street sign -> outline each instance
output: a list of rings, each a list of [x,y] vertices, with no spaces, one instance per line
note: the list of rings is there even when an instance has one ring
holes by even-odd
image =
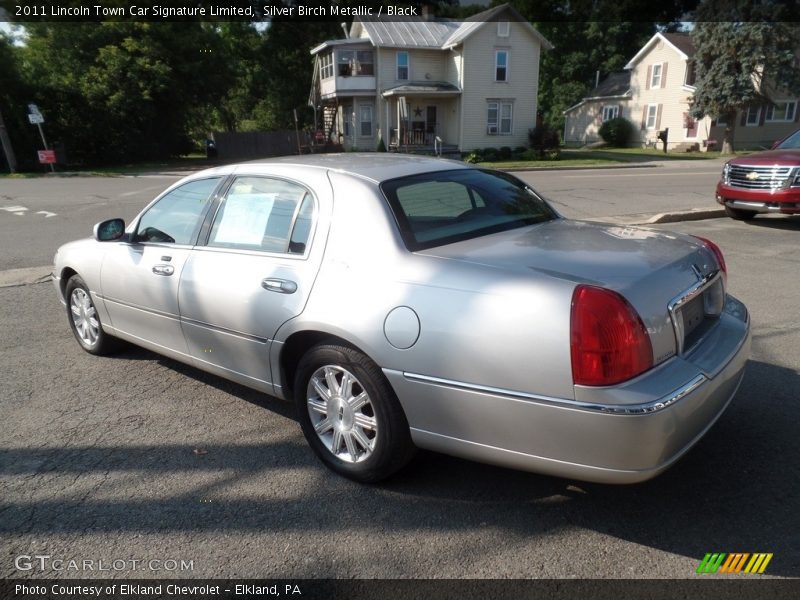
[[[30,104],[29,103],[28,108],[30,114],[41,114],[37,105],[35,104]]]
[[[28,116],[29,122],[32,124],[39,124],[44,123],[44,119],[42,115],[38,114],[30,113]]]
[[[38,155],[38,159],[40,164],[55,164],[56,160],[55,151],[53,150],[37,150]]]

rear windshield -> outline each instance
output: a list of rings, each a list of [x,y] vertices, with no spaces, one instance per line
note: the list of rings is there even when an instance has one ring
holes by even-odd
[[[521,181],[505,173],[475,169],[461,169],[415,175],[385,182],[380,186],[389,202],[398,224],[405,244],[412,251],[420,250],[552,220],[558,216],[543,199]]]
[[[800,130],[799,130],[793,134],[780,143],[776,148],[783,149],[800,149]]]

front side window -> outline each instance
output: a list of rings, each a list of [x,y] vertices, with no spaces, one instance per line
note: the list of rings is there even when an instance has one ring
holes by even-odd
[[[604,106],[602,110],[602,121],[605,122],[618,117],[619,113],[619,105],[614,105],[612,106]]]
[[[397,73],[397,80],[409,80],[409,55],[407,51],[402,51],[396,53]]]
[[[192,181],[172,190],[161,198],[143,214],[138,223],[135,242],[152,242],[185,245],[193,245],[200,227],[203,213],[214,190],[222,178],[216,177]]]
[[[783,149],[800,149],[800,130],[799,130],[781,142],[776,148]]]
[[[650,86],[652,88],[661,88],[662,70],[662,63],[652,65],[652,72]]]
[[[407,248],[415,251],[539,223],[557,218],[556,213],[534,191],[519,180],[509,174],[473,169],[458,170],[429,173],[391,180],[382,184],[381,188],[389,202]]]
[[[261,251],[273,253],[304,254],[310,237],[314,205],[312,195],[299,184],[264,177],[242,176],[236,178],[229,189],[214,219],[208,245],[214,247]]]
[[[508,69],[509,55],[508,51],[502,50],[498,50],[495,54],[495,81],[502,82],[508,82]]]

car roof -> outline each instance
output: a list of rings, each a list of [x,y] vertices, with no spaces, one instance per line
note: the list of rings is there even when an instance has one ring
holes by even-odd
[[[196,173],[193,178],[215,174],[222,175],[231,173],[248,171],[255,172],[261,171],[268,172],[270,167],[296,167],[300,169],[310,168],[336,171],[349,174],[379,183],[392,179],[429,172],[471,168],[468,164],[458,161],[431,157],[392,153],[351,153],[317,154],[281,157],[251,161],[223,166]]]

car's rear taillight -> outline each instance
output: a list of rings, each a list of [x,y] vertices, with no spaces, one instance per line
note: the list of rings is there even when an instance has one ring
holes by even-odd
[[[632,378],[653,367],[652,346],[646,329],[639,315],[623,297],[613,291],[593,286],[579,285],[573,293],[571,313],[571,359],[574,384],[597,386],[612,385]]]
[[[702,242],[714,255],[718,264],[719,268],[722,272],[723,277],[727,283],[727,268],[723,253],[719,247],[712,241],[706,238],[698,236],[692,236],[694,237]]]

